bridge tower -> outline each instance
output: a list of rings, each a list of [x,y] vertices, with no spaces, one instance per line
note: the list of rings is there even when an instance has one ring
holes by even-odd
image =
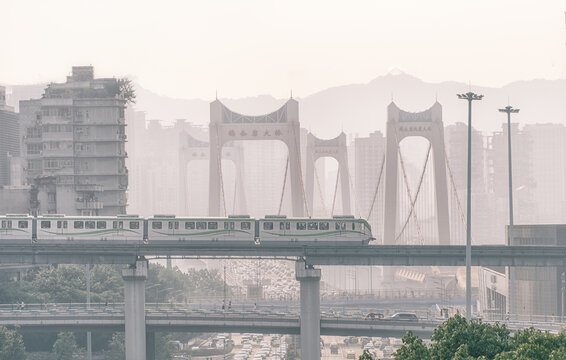
[[[210,160],[210,147],[208,142],[202,141],[195,138],[185,131],[180,133],[179,164],[179,200],[180,214],[188,214],[189,209],[188,198],[188,186],[187,171],[192,161],[199,160]],[[231,144],[226,144],[222,149],[222,159],[233,161],[236,170],[237,200],[235,208],[238,214],[247,214],[247,209],[246,202],[244,201],[245,195],[244,196],[245,189],[243,181],[243,149],[239,146],[234,146]]]
[[[316,160],[322,157],[333,157],[338,163],[338,170],[340,175],[340,179],[342,199],[343,215],[351,215],[350,190],[347,147],[346,140],[346,136],[343,132],[335,138],[326,140],[318,138],[309,132],[307,137],[306,162],[306,190],[308,205],[309,209],[313,210],[314,194],[314,173]]]
[[[296,217],[304,216],[304,202],[302,184],[302,178],[300,154],[300,127],[298,111],[298,102],[290,98],[281,108],[269,114],[257,116],[242,115],[232,111],[218,100],[213,101],[210,105],[210,114],[209,135],[210,139],[209,174],[209,216],[221,216],[221,175],[220,156],[223,146],[230,141],[241,140],[280,140],[288,147],[292,201],[292,215]]]
[[[419,136],[428,139],[432,147],[433,155],[438,236],[440,245],[450,245],[448,201],[448,193],[446,173],[444,138],[444,128],[442,120],[442,107],[437,101],[432,107],[425,111],[417,113],[412,113],[401,110],[392,102],[388,107],[386,158],[385,198],[384,231],[384,244],[395,245],[396,233],[398,226],[398,178],[399,144],[403,138],[411,136]]]

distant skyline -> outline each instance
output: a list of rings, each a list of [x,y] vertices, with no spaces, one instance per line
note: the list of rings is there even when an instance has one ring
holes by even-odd
[[[154,92],[171,97],[213,99],[217,90],[220,97],[234,98],[269,94],[279,98],[289,97],[291,89],[296,97],[303,97],[329,87],[366,82],[397,69],[430,82],[458,81],[480,86],[499,87],[518,80],[566,78],[565,19],[566,2],[562,0],[477,0],[472,3],[448,0],[419,1],[415,0],[330,2],[293,0],[284,2],[258,0],[190,2],[165,0],[158,2],[126,0],[120,1],[56,0],[52,1],[8,0],[2,6],[3,42],[0,60],[0,83],[13,85],[52,82],[64,82],[73,65],[94,65],[96,77],[128,76]]]

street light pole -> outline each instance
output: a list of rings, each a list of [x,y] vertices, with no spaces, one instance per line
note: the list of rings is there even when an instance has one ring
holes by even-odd
[[[564,272],[562,272],[561,277],[561,281],[562,285],[561,290],[561,321],[563,324],[564,320],[565,300],[566,282],[566,273]]]
[[[510,125],[511,121],[511,113],[518,113],[521,109],[515,109],[509,105],[502,109],[498,109],[499,112],[507,113],[508,148],[508,161],[509,195],[509,217],[508,240],[508,245],[514,245],[514,235],[513,199],[512,172],[512,157],[511,134],[511,129]],[[515,314],[516,310],[514,286],[514,281],[511,267],[508,267],[508,286],[509,308],[508,312],[511,314]]]
[[[482,100],[483,95],[478,95],[470,91],[470,92],[463,94],[457,94],[457,97],[468,101],[468,145],[467,168],[467,210],[466,233],[466,318],[471,321],[471,139],[472,127],[471,123],[472,119],[472,101],[477,100]]]

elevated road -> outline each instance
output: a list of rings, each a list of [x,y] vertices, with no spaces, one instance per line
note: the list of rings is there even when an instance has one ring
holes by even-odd
[[[222,244],[198,245],[182,242],[162,244],[154,242],[147,244],[140,242],[123,243],[78,241],[69,241],[61,244],[5,243],[0,244],[0,264],[38,264],[71,263],[84,264],[88,263],[133,264],[139,256],[149,258],[170,256],[174,258],[230,257],[251,258],[271,258],[304,259],[307,265],[372,265],[395,266],[465,266],[465,246],[417,246],[397,245],[321,247],[310,248],[293,246],[290,242],[289,246],[241,245],[230,245]],[[566,247],[522,246],[472,246],[472,266],[532,266],[536,267],[557,266],[566,266]]]

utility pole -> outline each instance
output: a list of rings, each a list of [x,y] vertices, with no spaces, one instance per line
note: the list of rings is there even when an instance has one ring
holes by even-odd
[[[508,245],[514,245],[514,234],[513,199],[512,170],[512,157],[511,134],[511,129],[510,125],[511,121],[511,113],[518,113],[521,109],[515,109],[509,105],[502,109],[498,109],[499,112],[507,113],[508,150],[508,171],[509,193],[509,217],[508,240]],[[508,286],[509,308],[508,310],[509,314],[515,314],[516,312],[514,281],[514,277],[512,273],[513,269],[508,266]]]
[[[91,280],[90,271],[90,264],[86,264],[85,266],[86,282],[86,303],[87,309],[90,309],[91,296],[90,291],[91,283],[90,285]],[[87,360],[92,360],[92,351],[91,332],[87,330]]]
[[[470,91],[465,94],[457,94],[457,97],[468,101],[468,145],[467,168],[467,210],[466,233],[466,316],[467,320],[471,320],[471,142],[472,124],[471,126],[472,118],[472,101],[477,100],[482,100],[483,95],[478,95]]]

